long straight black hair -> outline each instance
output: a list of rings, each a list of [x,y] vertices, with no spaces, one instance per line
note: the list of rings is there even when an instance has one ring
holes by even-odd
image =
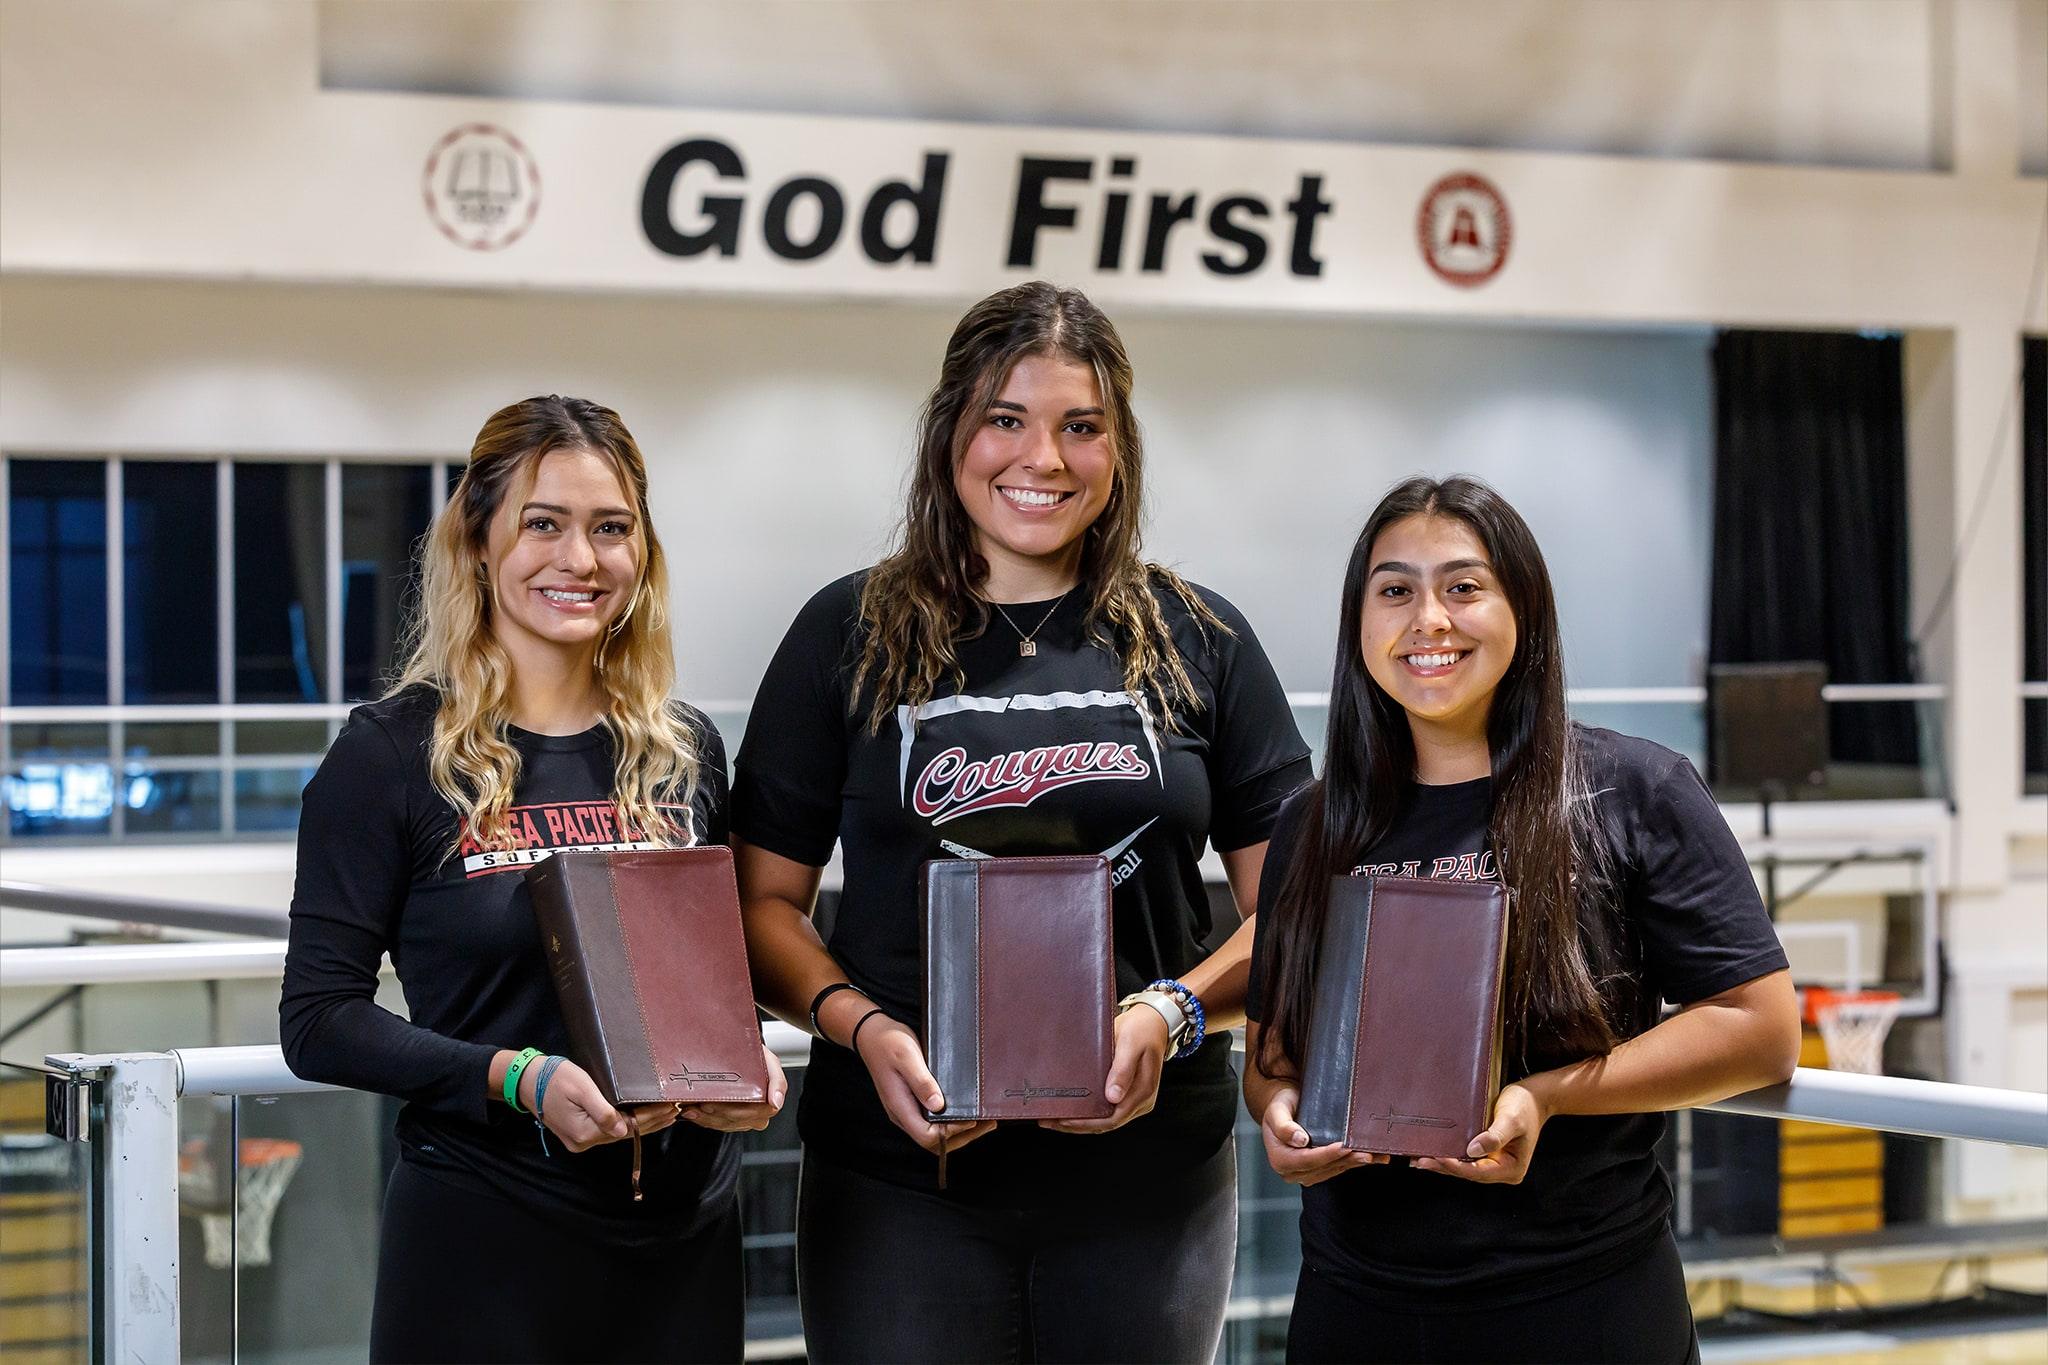
[[[1331,877],[1348,873],[1393,824],[1412,797],[1416,751],[1405,709],[1372,679],[1362,660],[1361,621],[1375,541],[1394,522],[1419,514],[1455,519],[1481,540],[1517,625],[1516,650],[1492,697],[1487,726],[1493,776],[1490,839],[1505,882],[1513,892],[1503,994],[1506,1059],[1526,1069],[1532,1057],[1574,1057],[1606,1053],[1616,1043],[1619,1003],[1607,998],[1613,955],[1608,918],[1598,907],[1606,882],[1592,811],[1570,730],[1555,599],[1547,567],[1527,523],[1501,495],[1481,480],[1456,475],[1446,479],[1411,478],[1388,492],[1368,519],[1352,551],[1344,581],[1322,777],[1304,793],[1305,812],[1265,929],[1273,951],[1261,954],[1261,989],[1266,1017],[1258,1063],[1270,1075],[1293,1075],[1306,1049],[1312,993]]]

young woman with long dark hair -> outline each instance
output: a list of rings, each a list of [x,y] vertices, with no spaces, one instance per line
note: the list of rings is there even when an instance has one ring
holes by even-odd
[[[400,1097],[398,1161],[386,1192],[369,1353],[374,1361],[738,1361],[743,1345],[737,1142],[728,1134],[764,1127],[780,1104],[784,1081],[771,1053],[768,1103],[643,1106],[622,1114],[574,1061],[520,869],[563,849],[724,843],[727,823],[723,742],[705,715],[676,701],[665,560],[648,513],[646,463],[615,411],[583,400],[549,395],[506,406],[483,424],[462,477],[426,541],[422,606],[404,673],[385,699],[355,708],[305,792],[280,1017],[284,1056],[297,1075]],[[375,1002],[380,961],[389,952],[411,1016],[388,1013]],[[643,1137],[642,1200],[635,1201],[629,1136]]]
[[[1282,799],[1308,777],[1308,758],[1271,665],[1230,604],[1140,556],[1143,459],[1125,350],[1108,320],[1080,293],[1034,282],[990,295],[958,323],[924,412],[900,543],[880,564],[826,587],[803,609],[768,667],[739,757],[734,820],[756,990],[767,1008],[818,1033],[799,1111],[804,1150],[798,1218],[798,1278],[808,1351],[819,1361],[1210,1360],[1218,1340],[1235,1250],[1234,1111],[1227,1028],[1241,1015],[1250,933],[1205,954],[1211,914],[1198,863],[1205,841],[1217,847],[1239,906],[1250,909],[1269,828]],[[918,871],[929,858],[1104,853],[1113,865],[1117,988],[1143,997],[1117,1017],[1107,1120],[1023,1125],[932,1125],[923,1113],[944,1108],[917,1032],[923,1006]],[[843,889],[827,941],[808,918],[835,841],[842,851]]]
[[[1287,1350],[1292,1361],[1576,1360],[1683,1361],[1698,1354],[1669,1217],[1672,1196],[1653,1152],[1666,1110],[1703,1103],[1789,1077],[1800,1037],[1787,963],[1741,851],[1691,764],[1659,745],[1568,721],[1557,615],[1547,568],[1528,525],[1498,493],[1473,478],[1412,479],[1392,489],[1359,535],[1345,575],[1323,776],[1288,803],[1273,833],[1261,888],[1244,1091],[1274,1169],[1304,1191],[1301,1272]],[[1503,993],[1505,1081],[1489,1125],[1461,1160],[1403,1160],[1312,1145],[1296,1118],[1329,878],[1347,873],[1501,879],[1513,892]],[[1660,1001],[1681,1007],[1660,1023]]]

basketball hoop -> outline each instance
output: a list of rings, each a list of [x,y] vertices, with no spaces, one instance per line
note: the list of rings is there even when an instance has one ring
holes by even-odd
[[[200,1217],[207,1265],[214,1269],[268,1265],[271,1260],[270,1233],[276,1209],[302,1158],[302,1145],[289,1140],[253,1138],[241,1141],[234,1206],[227,1206],[218,1190],[212,1163],[204,1159],[204,1144],[198,1140],[188,1143],[180,1161],[181,1201]]]
[[[1839,991],[1810,986],[1804,993],[1804,1014],[1821,1034],[1830,1069],[1873,1075],[1883,1074],[1883,1048],[1887,1033],[1900,1013],[1901,1001],[1897,992],[1876,989]]]

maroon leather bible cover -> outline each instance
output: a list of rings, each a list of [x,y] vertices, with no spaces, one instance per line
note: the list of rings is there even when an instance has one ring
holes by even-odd
[[[1502,978],[1509,894],[1499,883],[1407,878],[1338,876],[1332,882],[1313,1003],[1300,1120],[1316,1145],[1339,1141],[1350,1150],[1384,1154],[1464,1158],[1471,1140],[1488,1126],[1499,1087]]]
[[[662,1102],[763,1101],[767,1091],[766,1069],[745,949],[731,851],[723,845],[653,851],[558,853],[524,871],[553,982],[572,1040],[572,1059],[585,1068],[614,1105]]]
[[[930,1115],[932,1122],[1107,1117],[1115,1108],[1102,1095],[1112,1058],[1112,1022],[1115,995],[1109,864],[1104,857],[1090,856],[936,860],[923,865],[924,941],[927,986],[925,1036],[928,1063],[946,1101],[945,1110]]]

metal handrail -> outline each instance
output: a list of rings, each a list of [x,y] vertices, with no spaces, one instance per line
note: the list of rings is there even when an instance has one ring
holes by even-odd
[[[286,908],[242,907],[75,889],[0,879],[0,906],[159,927],[275,939],[288,934],[290,918]],[[1935,845],[1928,839],[1911,839],[1882,842],[1801,836],[1773,840],[1752,838],[1744,842],[1745,853],[1753,863],[1772,856],[1782,862],[1809,862],[1843,858],[1916,860],[1924,867],[1934,866]],[[31,968],[32,955],[58,952],[55,948],[0,948],[0,958],[10,974],[35,972],[34,980],[47,984],[88,984],[131,979],[120,966],[104,978],[95,974],[89,953],[105,950],[97,947],[72,950],[82,955],[66,959],[44,958],[51,968]],[[841,853],[836,845],[820,879],[820,890],[837,891],[842,883]],[[213,960],[195,950],[190,958],[191,974],[185,978],[166,974],[148,980],[206,979]],[[1205,880],[1220,885],[1225,879],[1221,859],[1210,849],[1199,866]],[[1936,889],[1932,881],[1922,877],[1923,924],[1934,923]],[[1935,962],[1930,938],[1921,955],[1924,981],[1932,981]],[[1907,1004],[1907,1014],[1925,1013],[1925,991]],[[178,960],[174,950],[194,945],[165,945],[160,959],[167,965]],[[52,973],[60,960],[79,975],[61,979]],[[254,969],[232,973],[239,976],[262,975]]]
[[[1702,685],[1575,687],[1567,689],[1567,703],[1575,705],[1606,704],[1705,704],[1710,690]],[[1829,683],[1822,686],[1822,700],[1833,703],[1947,700],[1949,689],[1945,683]],[[1329,705],[1329,692],[1298,691],[1285,694],[1290,705],[1297,707],[1323,707]],[[2035,695],[2027,689],[2038,687],[2048,689],[2048,684],[2022,683],[2022,695]]]
[[[290,1071],[277,1045],[247,1045],[172,1050],[178,1069],[180,1097],[262,1095],[333,1091],[345,1088],[300,1078]],[[780,1021],[768,1021],[762,1025],[763,1039],[783,1063],[803,1066],[808,1060],[810,1034]]]
[[[2048,1147],[2048,1094],[1896,1077],[1878,1076],[1802,1067],[1785,1083],[1756,1090],[1702,1107],[1722,1112],[1880,1130],[1929,1137],[1987,1141],[2019,1146]]]
[[[343,720],[360,702],[339,703],[235,703],[0,706],[0,724],[70,724],[115,721],[138,723],[233,721]],[[1704,703],[1708,697],[1708,687],[1697,684],[1569,688],[1566,699],[1573,704],[1647,703],[1664,704]],[[1845,683],[1824,683],[1821,696],[1828,702],[1946,700],[1950,689],[1943,683]],[[714,714],[738,714],[751,710],[752,701],[728,699],[692,700],[695,707]],[[1320,707],[1329,704],[1328,692],[1298,691],[1286,693],[1289,703],[1296,706]],[[2019,685],[2020,695],[2031,699],[2048,697],[2048,681],[2026,680]]]
[[[283,973],[287,943],[279,938],[228,942],[115,944],[0,949],[0,977],[9,986],[74,986],[279,978]]]
[[[19,705],[0,706],[0,724],[85,724],[116,721],[127,723],[167,723],[223,721],[300,721],[344,719],[363,702],[331,703],[199,703]],[[710,701],[691,699],[696,708],[713,714],[743,712],[750,708],[752,702],[716,699]]]
[[[1862,1075],[1801,1067],[1790,1081],[1699,1107],[1725,1112],[1946,1138],[2048,1148],[2048,1094],[1891,1077]],[[264,1095],[337,1089],[294,1076],[276,1045],[176,1049],[166,1054],[176,1066],[180,1095]],[[763,1025],[763,1037],[784,1063],[804,1065],[812,1042],[809,1033],[777,1020]],[[115,1058],[56,1055],[46,1059],[51,1067],[74,1072],[106,1066]]]
[[[176,704],[113,704],[21,705],[0,707],[0,724],[85,724],[116,721],[127,723],[180,723],[226,721],[302,721],[344,719],[355,706],[351,703],[184,703]]]
[[[288,912],[270,907],[235,907],[211,903],[122,895],[14,881],[0,881],[0,906],[196,931],[275,937],[288,929]]]
[[[277,1046],[241,1046],[108,1055],[52,1054],[48,1112],[63,1122],[52,1130],[99,1145],[95,1166],[113,1184],[98,1195],[106,1283],[122,1289],[96,1298],[97,1338],[110,1360],[179,1358],[178,1237],[178,1105],[183,1096],[259,1096],[336,1089],[293,1076]],[[1790,1082],[1707,1106],[1732,1112],[2048,1148],[2048,1095],[1876,1077],[1850,1076],[1800,1069]],[[798,1064],[809,1055],[810,1035],[786,1024],[770,1022],[763,1036],[787,1063]],[[96,1105],[86,1102],[94,1088],[102,1098]]]
[[[283,910],[219,906],[0,881],[0,905],[83,915],[134,923],[262,936],[263,944],[184,943],[0,948],[0,972],[10,984],[91,985],[124,982],[260,978],[281,975],[290,914]],[[1768,857],[1785,864],[1896,859],[1917,863],[1921,910],[1916,920],[1921,986],[1900,1004],[1905,1017],[1926,1017],[1937,1009],[1938,953],[1931,928],[1938,920],[1938,890],[1934,877],[1936,846],[1928,839],[1881,841],[1781,837],[1744,843],[1745,853],[1753,863]],[[820,879],[821,890],[837,891],[842,883],[840,856],[836,848]],[[1221,860],[1211,849],[1201,861],[1203,879],[1218,884],[1224,881]]]

